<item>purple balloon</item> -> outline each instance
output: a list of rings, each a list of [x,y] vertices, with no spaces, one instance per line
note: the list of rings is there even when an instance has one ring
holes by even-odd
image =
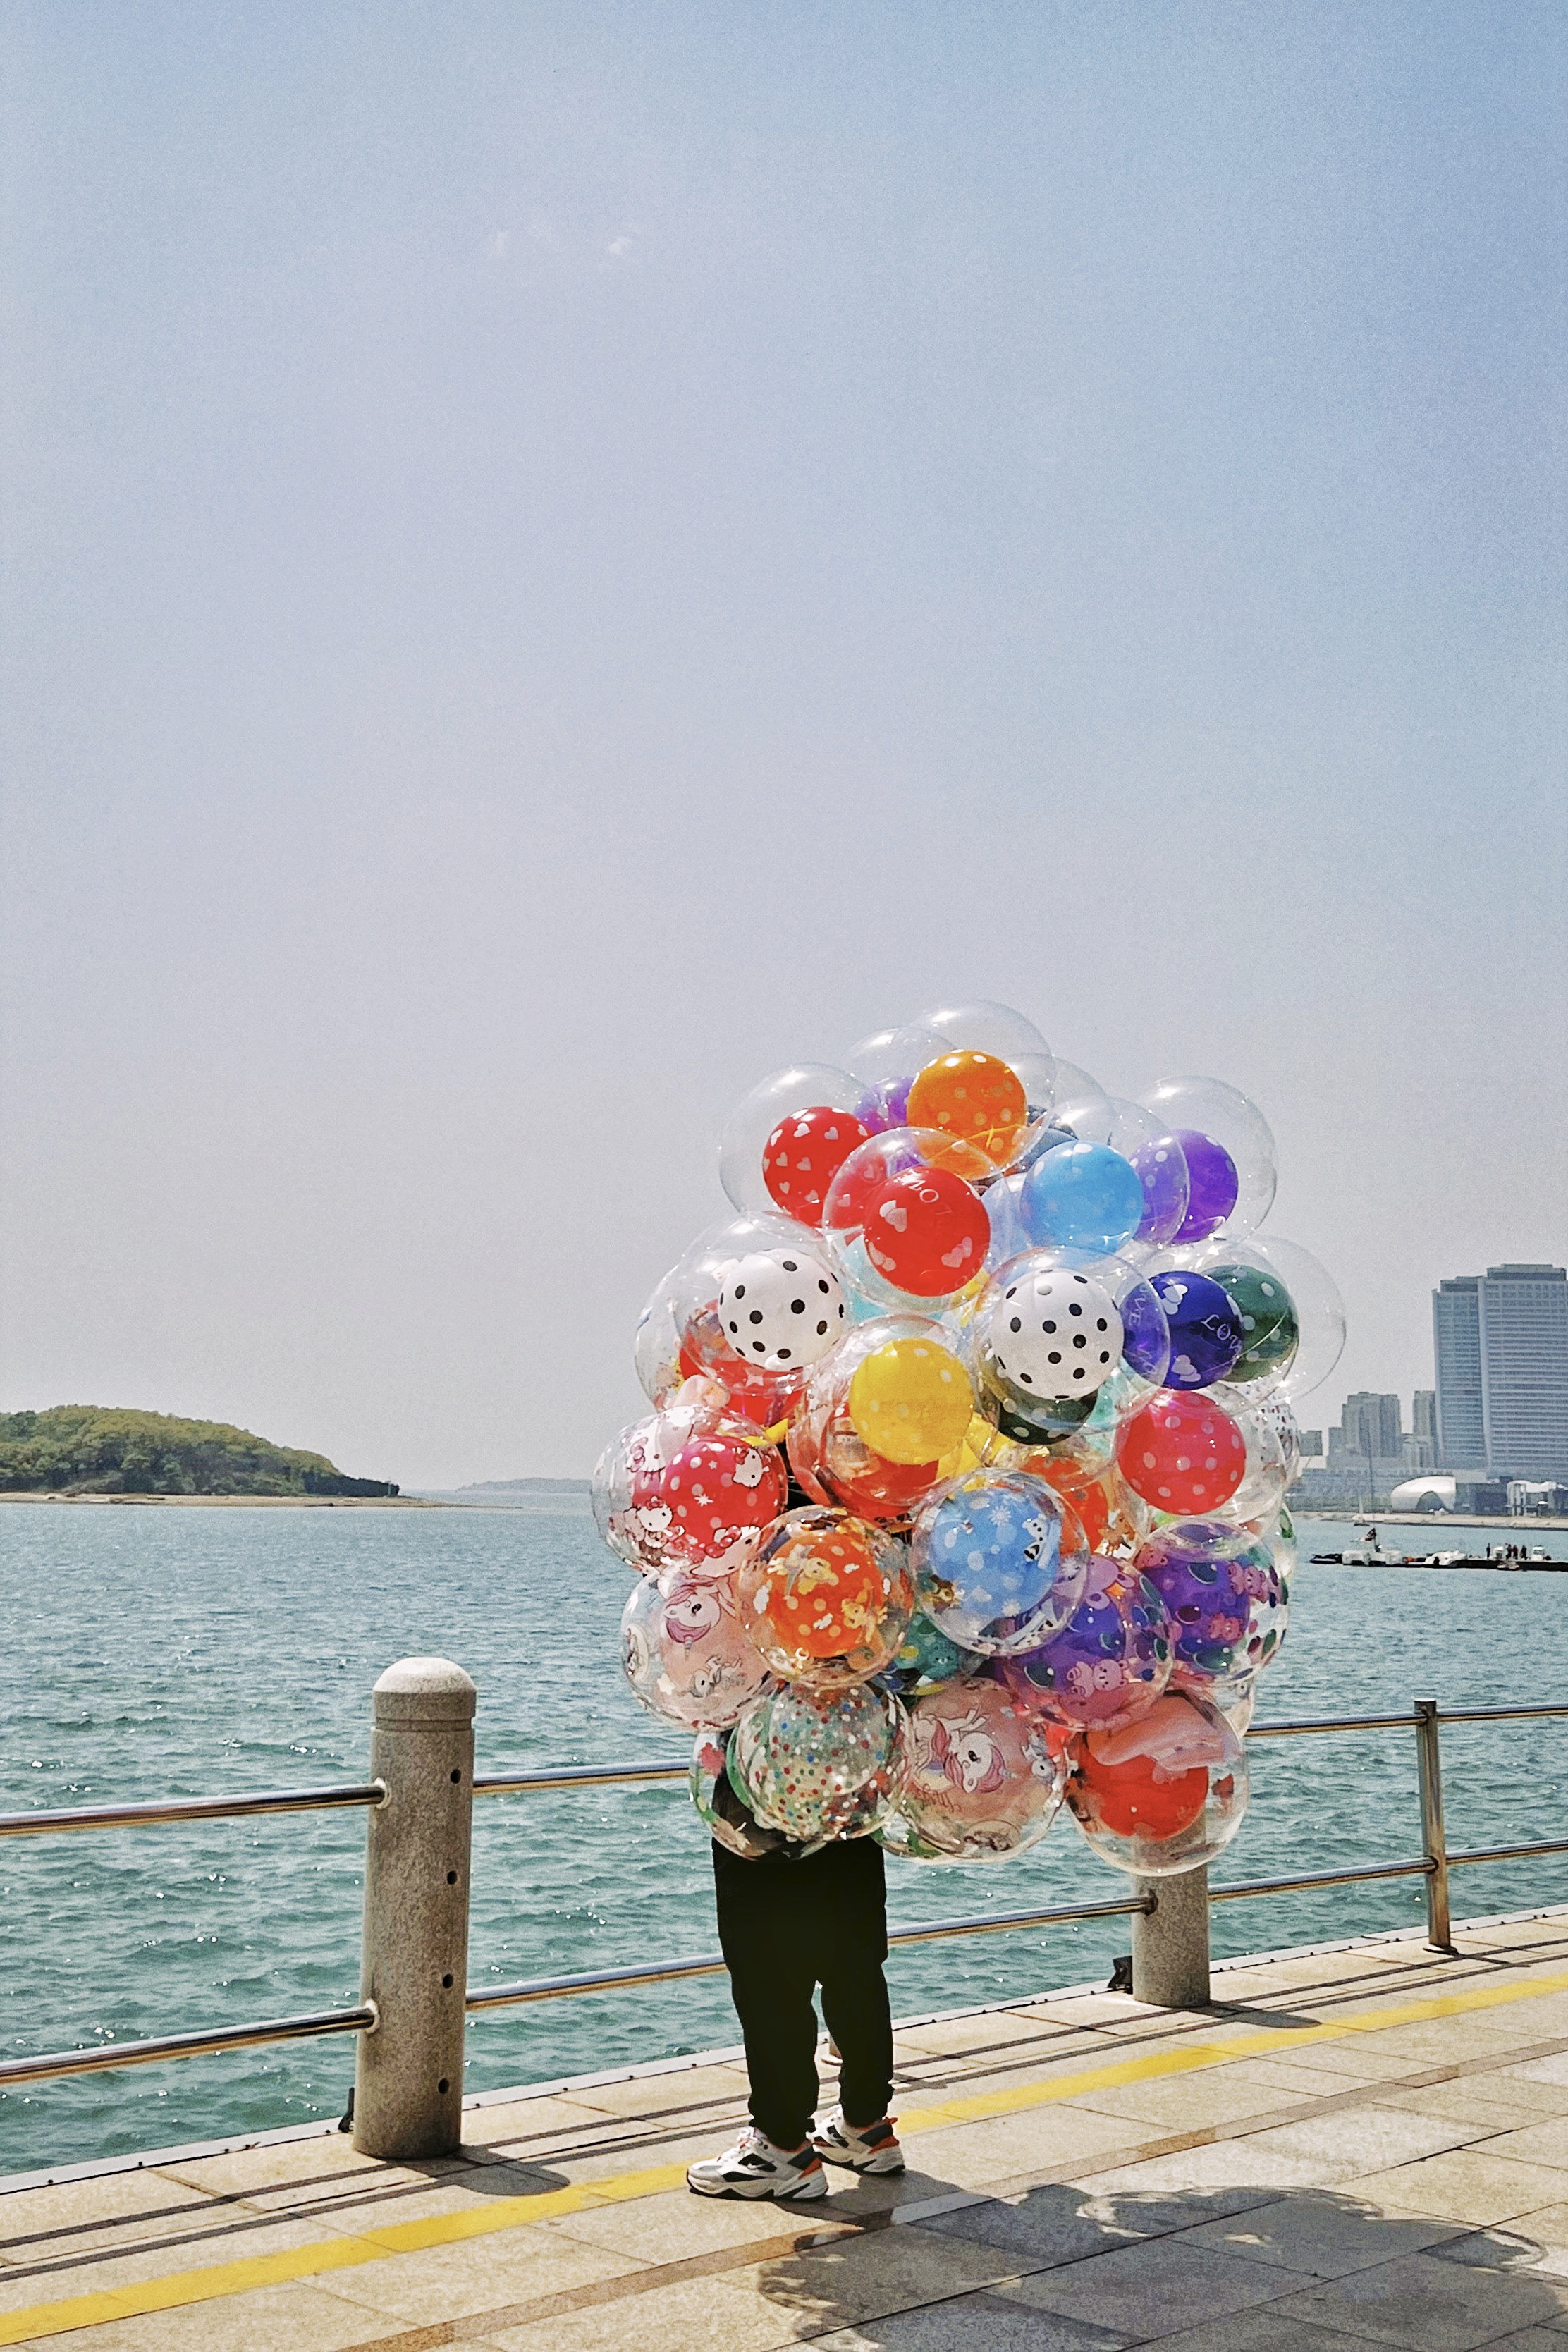
[[[1164,1381],[1168,1388],[1185,1391],[1205,1389],[1226,1376],[1243,1352],[1246,1335],[1235,1305],[1222,1287],[1208,1276],[1174,1269],[1152,1276],[1151,1286],[1165,1315],[1170,1335],[1170,1360]]]
[[[1205,1239],[1217,1229],[1234,1211],[1238,1196],[1238,1180],[1235,1163],[1225,1148],[1215,1139],[1196,1130],[1176,1130],[1176,1137],[1186,1160],[1189,1179],[1189,1200],[1186,1214],[1173,1239],[1179,1244]]]
[[[1247,1670],[1248,1637],[1256,1607],[1279,1584],[1268,1548],[1258,1539],[1248,1540],[1235,1528],[1219,1522],[1191,1520],[1157,1531],[1139,1550],[1133,1565],[1158,1591],[1169,1614],[1174,1651],[1173,1686],[1198,1691]]]
[[[1178,1139],[1171,1134],[1142,1145],[1132,1155],[1131,1163],[1141,1181],[1146,1206],[1136,1238],[1163,1240],[1180,1233],[1189,1204],[1189,1178]]]

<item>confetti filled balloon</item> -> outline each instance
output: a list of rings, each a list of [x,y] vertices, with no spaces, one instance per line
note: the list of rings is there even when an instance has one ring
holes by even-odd
[[[1150,1284],[1165,1316],[1171,1347],[1166,1385],[1176,1390],[1205,1390],[1228,1376],[1246,1343],[1241,1318],[1224,1287],[1205,1275],[1177,1269],[1155,1275]]]
[[[1171,1680],[1173,1659],[1170,1624],[1162,1593],[1130,1561],[1091,1559],[1085,1594],[1064,1626],[1037,1649],[1001,1662],[1001,1675],[1014,1691],[1033,1696],[1058,1719],[1076,1726],[1110,1728],[1148,1713]]]
[[[727,1730],[700,1732],[694,1747],[689,1785],[693,1806],[715,1842],[743,1859],[753,1860],[784,1846],[787,1842],[780,1832],[761,1826],[737,1793],[729,1770],[729,1752],[732,1733]],[[802,1847],[802,1854],[816,1852],[826,1840],[816,1839]]]
[[[806,1687],[826,1691],[865,1680],[890,1664],[911,1623],[916,1596],[904,1547],[882,1529],[839,1509],[807,1507],[790,1512],[777,1521],[739,1576],[740,1612],[752,1644],[775,1675]]]
[[[921,1607],[957,1645],[993,1656],[1036,1647],[1068,1619],[1084,1590],[1089,1557],[1079,1525],[1051,1488],[1024,1472],[984,1469],[965,1474],[937,1492],[915,1521],[910,1540]]]
[[[869,1834],[879,1827],[898,1795],[907,1763],[904,1710],[895,1696],[863,1682],[828,1695],[789,1685],[763,1696],[741,1716],[730,1742],[727,1762],[732,1787],[760,1824],[799,1842]]]
[[[1028,1119],[1028,1105],[1025,1087],[1008,1064],[995,1056],[973,1050],[947,1053],[921,1070],[909,1089],[905,1113],[910,1125],[955,1136],[976,1146],[999,1166],[1009,1159]]]
[[[1235,1421],[1211,1399],[1166,1390],[1158,1392],[1121,1425],[1116,1443],[1117,1465],[1128,1486],[1156,1509],[1175,1516],[1197,1515],[1221,1507],[1239,1489],[1247,1465],[1247,1444]]]
[[[623,1666],[635,1696],[651,1713],[688,1728],[731,1726],[744,1707],[769,1685],[768,1666],[746,1636],[733,1579],[698,1579],[678,1575],[668,1580],[640,1579],[630,1595],[622,1620]]]
[[[1095,1852],[1120,1869],[1140,1876],[1174,1875],[1208,1864],[1237,1833],[1246,1809],[1248,1783],[1245,1749],[1236,1730],[1219,1708],[1186,1694],[1167,1694],[1134,1722],[1111,1730],[1089,1729],[1072,1742],[1066,1794],[1071,1815]]]
[[[1060,1803],[1064,1777],[1060,1757],[1052,1750],[1034,1694],[978,1675],[952,1682],[916,1699],[909,1715],[909,1768],[895,1808],[878,1833],[884,1846],[905,1858],[926,1861],[998,1860],[1026,1851],[1046,1836]]]

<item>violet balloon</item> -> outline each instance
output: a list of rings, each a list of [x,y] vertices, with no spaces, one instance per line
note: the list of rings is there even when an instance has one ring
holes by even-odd
[[[1174,1237],[1177,1244],[1205,1239],[1225,1223],[1236,1208],[1239,1191],[1238,1172],[1230,1153],[1216,1140],[1194,1129],[1178,1129],[1175,1134],[1187,1164],[1189,1196],[1186,1215]]]

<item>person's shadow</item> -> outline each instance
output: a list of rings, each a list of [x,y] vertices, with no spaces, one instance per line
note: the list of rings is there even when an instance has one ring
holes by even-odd
[[[1322,2188],[1097,2193],[1052,2185],[1008,2196],[969,2196],[910,2173],[902,2185],[903,2203],[867,2216],[865,2230],[831,2234],[831,2221],[853,2218],[854,2198],[834,2199],[821,2237],[759,2267],[756,2291],[790,2312],[795,2331],[837,2352],[1110,2352],[1128,2345],[1161,2344],[1179,2352],[1307,2352],[1305,2347],[1373,2341],[1415,2352],[1460,2351],[1542,2328],[1568,2347],[1568,2251],[1555,2253],[1521,2231],[1382,2212],[1354,2196]]]

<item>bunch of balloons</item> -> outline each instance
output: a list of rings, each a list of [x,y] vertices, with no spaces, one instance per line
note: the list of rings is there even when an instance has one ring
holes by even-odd
[[[1000,1858],[1037,1845],[1062,1808],[1102,1858],[1137,1875],[1172,1874],[1204,1864],[1237,1833],[1247,1799],[1244,1734],[1259,1677],[1284,1639],[1296,1546],[1284,1499],[1300,1461],[1292,1402],[1329,1376],[1344,1343],[1343,1310],[1331,1279],[1304,1248],[1261,1232],[1276,1191],[1275,1143],[1258,1108],[1219,1080],[1175,1077],[1124,1100],[1055,1055],[1028,1020],[1001,1005],[972,1003],[864,1039],[839,1067],[797,1065],[765,1080],[736,1108],[721,1144],[721,1178],[734,1215],[702,1235],[656,1287],[637,1331],[637,1368],[653,1410],[607,1446],[593,1482],[600,1532],[637,1575],[623,1622],[625,1672],[644,1706],[697,1735],[691,1794],[713,1834],[740,1852],[866,1834],[914,1861]]]

